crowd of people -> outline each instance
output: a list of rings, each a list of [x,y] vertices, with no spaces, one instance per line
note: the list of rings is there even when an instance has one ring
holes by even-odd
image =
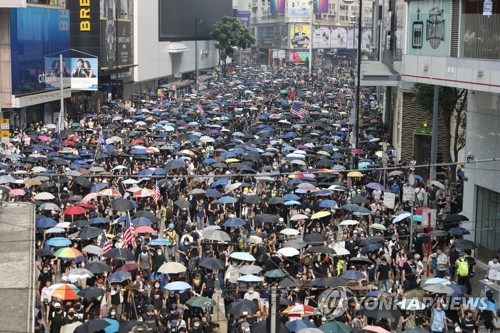
[[[354,137],[350,116],[354,96],[352,71],[346,66],[325,66],[309,78],[302,67],[264,69],[251,65],[239,73],[209,84],[207,89],[179,98],[165,98],[144,92],[138,99],[110,103],[94,114],[59,124],[34,124],[17,132],[3,150],[0,181],[4,201],[29,201],[37,206],[37,214],[38,332],[133,332],[137,331],[211,333],[222,332],[218,310],[222,311],[228,332],[270,332],[273,302],[278,306],[277,332],[314,332],[315,326],[325,332],[364,330],[377,333],[417,329],[443,333],[449,322],[456,331],[477,332],[479,322],[492,331],[496,311],[462,307],[457,310],[443,307],[447,296],[472,296],[470,278],[474,273],[473,245],[461,238],[468,232],[452,223],[461,222],[459,194],[451,201],[447,186],[437,181],[430,186],[415,174],[414,163],[396,161],[383,123],[376,94],[369,89],[361,90],[360,109],[364,125],[359,129],[360,150],[351,155]],[[437,207],[439,220],[449,228],[426,233],[416,219],[425,207]],[[417,178],[415,203],[403,201],[403,189],[411,178]],[[386,300],[399,306],[387,311],[370,310],[367,302]],[[413,308],[405,305],[405,300],[428,297],[434,297],[431,305]],[[495,272],[500,265],[495,258],[491,278],[497,280]],[[437,277],[422,282],[428,271]]]

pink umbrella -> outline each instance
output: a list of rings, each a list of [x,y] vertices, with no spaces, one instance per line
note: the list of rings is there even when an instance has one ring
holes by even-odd
[[[25,191],[22,189],[14,189],[9,192],[10,197],[11,196],[23,196],[25,195]]]
[[[87,203],[91,201],[92,199],[96,199],[96,197],[97,197],[99,193],[97,193],[93,192],[88,194],[83,198],[81,202],[83,203]]]
[[[44,135],[41,135],[37,138],[39,138],[39,140],[47,142],[51,140],[52,139],[48,136]]]
[[[363,327],[364,332],[365,331],[368,331],[378,333],[390,333],[390,332],[381,327],[372,325],[370,325]]]

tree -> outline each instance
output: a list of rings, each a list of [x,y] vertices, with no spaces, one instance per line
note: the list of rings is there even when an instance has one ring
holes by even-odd
[[[252,35],[250,29],[244,26],[234,17],[226,16],[212,26],[212,30],[209,36],[218,43],[214,46],[219,50],[219,61],[223,61],[224,71],[225,74],[226,57],[231,57],[234,53],[234,47],[238,48],[245,49],[251,46],[255,42],[255,38]]]
[[[439,97],[439,109],[443,116],[444,122],[452,148],[451,161],[457,162],[459,151],[465,147],[465,134],[467,114],[467,90],[442,86],[441,85]],[[432,113],[434,100],[434,86],[425,84],[415,83],[414,88],[415,100],[422,108]]]

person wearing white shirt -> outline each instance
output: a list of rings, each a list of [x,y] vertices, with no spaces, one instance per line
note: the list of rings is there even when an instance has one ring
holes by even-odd
[[[496,255],[491,258],[493,259],[489,261],[488,264],[487,278],[492,281],[497,281],[497,283],[500,279],[500,263],[497,256]]]

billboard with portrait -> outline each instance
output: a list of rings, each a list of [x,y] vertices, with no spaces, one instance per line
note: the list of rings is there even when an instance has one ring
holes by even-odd
[[[189,0],[175,1],[175,10],[172,10],[173,0],[159,0],[159,37],[160,41],[185,41],[197,39],[200,40],[209,40],[209,33],[211,32],[213,24],[220,20],[225,16],[233,17],[233,11],[232,0]],[[151,8],[151,10],[156,10],[156,8]]]
[[[45,56],[45,69],[44,78],[46,89],[60,89],[61,78],[60,76],[61,72],[60,57],[56,55],[50,56]],[[62,68],[63,78],[63,87],[71,87],[71,77],[70,62],[71,62],[69,57],[63,57],[63,64]]]
[[[310,27],[308,24],[291,24],[289,34],[290,45],[290,49],[308,49],[311,41]]]
[[[100,64],[101,70],[108,70],[126,67],[133,65],[132,40],[131,32],[132,26],[131,0],[109,0],[100,2],[100,15],[101,43]]]
[[[331,46],[331,31],[330,27],[326,26],[321,26],[323,27],[315,27],[314,31],[313,40],[313,48],[330,48]]]
[[[46,56],[58,57],[62,53],[65,57],[69,56],[70,42],[70,15],[68,10],[55,9],[49,8],[28,7],[26,8],[15,8],[9,10],[10,20],[11,48],[11,69],[12,91],[14,95],[26,94],[40,92],[49,89],[54,89],[52,84],[53,78],[53,73],[50,73],[50,69],[46,70],[45,61]]]
[[[71,58],[71,89],[79,90],[98,91],[98,62],[97,58]]]

